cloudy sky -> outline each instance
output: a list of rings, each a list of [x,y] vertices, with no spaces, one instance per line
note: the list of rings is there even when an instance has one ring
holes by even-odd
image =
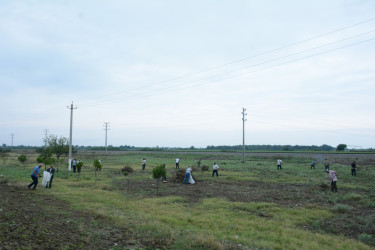
[[[375,0],[306,0],[266,1],[244,0],[225,1],[217,0],[161,0],[135,1],[119,0],[97,1],[89,0],[21,1],[2,0],[0,4],[0,104],[1,108],[0,131],[0,142],[9,145],[42,145],[45,132],[69,138],[70,120],[70,106],[73,101],[73,145],[105,145],[104,122],[109,123],[108,145],[156,146],[165,147],[205,147],[209,145],[242,145],[242,108],[246,108],[245,144],[310,145],[327,144],[333,146],[344,143],[350,146],[375,147]]]

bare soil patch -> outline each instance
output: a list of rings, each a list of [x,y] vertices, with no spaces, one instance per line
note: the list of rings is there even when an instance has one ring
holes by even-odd
[[[123,228],[114,227],[111,221],[97,216],[72,209],[68,204],[58,200],[56,198],[44,194],[40,196],[40,192],[28,190],[26,186],[12,186],[4,184],[0,184],[0,249],[107,249],[119,247],[120,248],[143,248],[145,242],[141,242],[133,232]]]

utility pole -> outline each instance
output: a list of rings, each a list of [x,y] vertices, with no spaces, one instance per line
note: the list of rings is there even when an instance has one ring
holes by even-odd
[[[11,133],[11,148],[13,148],[13,140],[15,136],[14,133]]]
[[[109,123],[108,122],[104,122],[105,137],[105,147],[106,151],[105,155],[107,156],[107,132],[109,129]]]
[[[243,129],[243,150],[242,163],[245,163],[245,121],[248,121],[245,118],[245,116],[248,114],[244,112],[247,110],[245,108],[241,108],[243,109],[242,112]]]
[[[49,130],[48,129],[44,129],[45,139],[45,147],[47,147],[47,142],[48,132]]]
[[[73,109],[77,109],[77,107],[73,108],[73,101],[70,107],[70,109],[68,105],[67,108],[68,108],[71,110],[70,119],[70,135],[69,152],[69,164],[68,171],[71,171],[72,155],[72,133],[73,117]]]

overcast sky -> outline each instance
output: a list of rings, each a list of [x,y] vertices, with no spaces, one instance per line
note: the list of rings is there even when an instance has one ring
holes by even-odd
[[[132,1],[120,0],[97,1],[93,0],[15,1],[2,0],[0,4],[0,105],[1,109],[0,132],[0,143],[19,145],[42,146],[45,133],[69,138],[70,120],[70,106],[73,101],[73,145],[96,146],[105,145],[104,121],[109,123],[108,145],[156,146],[165,147],[205,147],[209,145],[242,145],[242,107],[246,108],[245,144],[310,145],[327,144],[333,146],[344,143],[350,146],[375,147],[375,0],[353,0],[275,1],[235,0],[231,1],[209,0]]]

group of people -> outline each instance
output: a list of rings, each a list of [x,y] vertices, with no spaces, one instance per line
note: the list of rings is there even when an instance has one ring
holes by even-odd
[[[331,191],[333,192],[337,192],[337,175],[335,171],[329,169],[331,164],[330,165],[330,161],[327,159],[325,159],[324,164],[325,169],[324,170],[328,175],[331,182]],[[356,163],[354,160],[351,165],[351,174],[352,176],[356,176]],[[277,165],[277,170],[282,170],[282,161],[283,160],[279,159],[276,161]],[[316,162],[314,158],[311,164],[311,169],[315,169],[316,165]]]
[[[190,184],[194,184],[195,182],[191,173],[192,171],[192,167],[190,166],[189,165],[185,172],[185,176],[183,182],[184,183]],[[219,167],[217,163],[216,162],[213,165],[213,169],[212,176],[213,178],[216,174],[216,177],[220,176],[218,174]],[[142,161],[142,171],[145,170],[146,166],[146,158],[143,158]],[[179,169],[180,165],[180,159],[178,158],[176,158],[175,163],[176,163],[175,168],[178,169]],[[167,182],[166,177],[167,176],[162,176],[162,180],[164,184],[165,183]],[[201,163],[201,159],[199,159],[197,163],[198,167],[200,167]],[[163,165],[164,169],[165,167],[165,162]]]

